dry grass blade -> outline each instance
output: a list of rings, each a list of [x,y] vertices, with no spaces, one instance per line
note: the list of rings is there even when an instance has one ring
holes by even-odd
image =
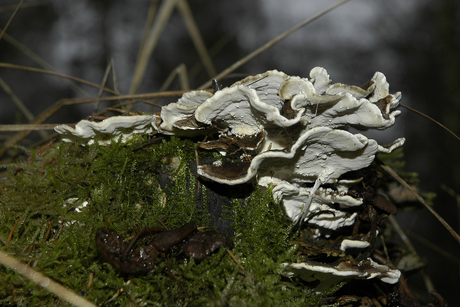
[[[6,140],[0,149],[0,157],[1,157],[15,144],[20,142],[21,141],[31,133],[31,131],[22,131],[15,134]],[[29,123],[32,124],[36,124],[44,122],[47,119],[64,105],[63,101],[60,101],[50,107]]]
[[[113,70],[113,61],[111,60],[108,64],[105,71],[101,85],[104,88],[106,86],[110,72]],[[98,97],[101,97],[103,93],[102,87],[99,92]],[[120,94],[118,93],[117,93],[118,95]]]
[[[111,297],[113,298],[111,298],[105,302],[104,301],[104,305],[105,305],[111,302],[117,298],[123,291],[123,288],[120,288],[116,290],[118,291]]]
[[[277,37],[251,53],[233,64],[218,75],[214,78],[219,81],[227,75],[231,73],[258,55],[271,47],[294,32],[319,18],[343,4],[351,0],[343,0],[322,11],[310,18],[300,23]],[[207,82],[198,88],[200,89],[209,88],[211,85],[211,79]]]
[[[393,215],[391,215],[387,217],[399,235],[401,239],[404,243],[409,249],[412,254],[417,254],[416,249],[408,238],[407,236],[398,223]]]
[[[212,58],[222,50],[226,46],[227,46],[234,37],[230,35],[224,35],[219,38],[217,42],[209,48],[209,54],[211,58]],[[195,64],[188,70],[190,74],[188,74],[190,79],[193,80],[203,68],[203,63],[200,61]]]
[[[136,93],[143,78],[148,62],[169,19],[175,6],[177,7],[185,22],[193,42],[198,52],[202,62],[208,73],[211,77],[217,74],[210,56],[205,46],[189,6],[185,0],[166,0],[160,7],[157,18],[151,29],[149,37],[146,41],[143,40],[137,61],[132,85],[130,90],[130,94]],[[150,22],[154,4],[153,2],[151,8],[149,11],[147,22]]]
[[[25,0],[21,0],[21,1],[17,6],[12,15],[8,21],[6,25],[0,35],[0,40],[1,40],[3,36],[6,32],[7,28],[8,28],[15,16],[19,10],[24,1]]]
[[[0,86],[24,115],[27,119],[28,121],[32,121],[34,117],[34,116],[27,108],[19,98],[2,78],[0,78]],[[42,138],[46,138],[48,134],[43,131],[41,131],[39,132]]]
[[[459,195],[451,188],[444,184],[441,184],[441,188],[449,194],[449,195],[455,199],[456,199],[457,205],[457,206],[460,210],[460,195]]]
[[[140,100],[147,99],[152,99],[164,97],[175,97],[183,95],[186,91],[171,91],[169,92],[165,92],[145,94],[123,96],[107,97],[96,98],[76,99],[75,100],[69,99],[60,100],[51,106],[39,115],[33,120],[28,124],[38,124],[42,123],[48,119],[52,115],[62,107],[66,105],[70,105],[94,102],[97,101],[110,101],[128,99],[136,99]],[[4,155],[13,145],[18,143],[28,136],[32,132],[29,130],[27,131],[22,131],[15,134],[6,140],[0,149],[0,157]],[[133,104],[131,103],[127,103],[126,105]]]
[[[152,0],[150,4],[146,22],[144,27],[143,36],[141,44],[137,58],[135,67],[139,66],[138,61],[142,58],[142,54],[145,50],[145,46],[150,34],[150,29],[152,26],[157,8],[159,0]]]
[[[0,132],[4,132],[6,131],[10,132],[15,131],[27,131],[48,130],[52,130],[57,126],[62,125],[60,124],[17,124],[15,125],[0,125]],[[73,124],[67,124],[65,125],[72,126],[73,126]]]
[[[49,5],[49,3],[47,2],[38,2],[38,1],[34,3],[22,4],[21,7],[23,9],[32,7],[43,6]],[[6,12],[8,11],[15,10],[17,7],[17,5],[9,5],[0,8],[0,13]]]
[[[28,67],[6,63],[0,63],[0,67],[23,70],[56,76],[68,79],[84,84],[101,89],[105,91],[115,95],[120,95],[114,91],[85,80],[78,78],[65,75],[51,71],[44,70],[36,68]],[[38,124],[42,123],[58,110],[64,105],[66,105],[66,100],[61,100],[56,103],[47,109],[35,118],[31,120],[29,124]],[[22,131],[15,134],[6,140],[0,149],[0,157],[4,155],[14,144],[18,143],[28,136],[31,132],[30,130],[28,131]],[[94,98],[90,101],[96,101]]]
[[[188,81],[188,77],[187,70],[185,64],[181,64],[176,68],[176,72],[179,78],[180,86],[181,86],[181,90],[190,90],[190,85]]]
[[[0,79],[0,86],[11,99],[14,103],[19,109],[22,113],[29,121],[33,120],[34,116],[27,108],[20,99],[19,99],[8,85],[1,77]]]
[[[127,100],[140,100],[160,98],[171,97],[179,97],[190,90],[180,90],[178,91],[167,91],[155,93],[151,93],[132,95],[123,95],[112,97],[89,98],[77,99],[66,99],[60,101],[65,105],[72,105],[92,102],[97,101],[104,101]]]
[[[116,74],[115,65],[113,59],[114,58],[111,58],[112,68],[111,73],[112,71],[112,81],[114,90],[116,93],[120,93],[117,81]]]
[[[0,67],[22,70],[23,70],[45,74],[56,76],[63,78],[64,78],[78,82],[84,84],[97,88],[102,89],[106,92],[116,95],[118,95],[119,94],[110,89],[102,87],[100,85],[87,81],[86,80],[62,74],[52,71],[45,70],[31,67],[27,67],[13,64],[5,63],[0,63]]]
[[[185,0],[181,0],[177,3],[177,7],[183,18],[185,22],[190,35],[195,46],[197,50],[205,68],[208,74],[211,78],[217,74],[215,68],[213,64],[210,56],[205,46],[199,30],[187,1]]]
[[[227,251],[238,266],[243,270],[245,270],[244,266],[238,261],[238,260],[229,249],[225,250]]]
[[[460,265],[460,259],[439,246],[419,235],[415,232],[409,232],[408,235],[422,244],[426,246],[440,255],[458,265]]]
[[[5,32],[3,40],[7,42],[16,48],[23,53],[33,61],[43,68],[50,71],[56,71],[53,66],[49,64],[38,55],[34,52],[18,41],[6,33]],[[67,79],[62,79],[63,83],[67,85],[70,88],[83,97],[89,96],[73,82]]]
[[[167,90],[176,77],[177,75],[179,78],[180,85],[182,90],[190,90],[190,85],[188,81],[188,78],[187,69],[184,64],[181,64],[175,68],[169,75],[166,79],[166,81],[161,85],[160,92],[163,92]],[[159,107],[158,102],[161,98],[158,98],[153,101],[151,111],[155,107]]]
[[[173,70],[162,85],[159,92],[163,92],[167,90],[172,83],[176,76],[180,77],[179,78],[180,85],[182,90],[190,90],[190,86],[188,81],[188,77],[187,70],[185,64],[181,64]],[[154,102],[156,107],[158,102],[159,98],[157,98]]]
[[[66,301],[75,306],[82,307],[91,307],[96,305],[92,303],[68,289],[25,264],[24,264],[0,250],[0,263],[9,268],[26,277],[56,295],[60,298]]]
[[[15,223],[12,228],[8,237],[7,242],[8,244],[11,241],[13,234],[19,222],[22,220],[23,216],[21,216]]]
[[[390,215],[388,218],[398,234],[404,243],[409,249],[412,254],[418,256],[416,250],[407,236],[398,223],[393,215]],[[430,277],[428,275],[423,267],[421,269],[421,273],[422,275],[428,292],[435,291],[435,289]]]
[[[427,203],[426,202],[415,190],[406,182],[390,167],[386,165],[381,161],[378,159],[376,159],[377,163],[389,174],[414,195],[420,203],[421,203],[432,213],[460,244],[460,237],[450,225]]]
[[[159,10],[158,15],[153,25],[148,39],[139,54],[139,57],[136,64],[133,80],[130,91],[130,95],[136,93],[144,75],[149,60],[163,31],[178,0],[165,0],[162,4]]]
[[[104,88],[107,83],[107,81],[111,70],[113,70],[113,60],[111,60],[107,66],[105,71],[101,85]],[[95,106],[93,113],[93,115],[96,114],[99,107],[99,102],[101,101],[96,101]],[[103,91],[101,88],[98,95],[98,97],[102,97]]]
[[[453,132],[445,126],[439,122],[427,115],[417,110],[407,106],[400,104],[400,106],[409,110],[426,118],[435,123],[447,131],[451,134],[458,140],[460,141],[460,137],[458,136]]]

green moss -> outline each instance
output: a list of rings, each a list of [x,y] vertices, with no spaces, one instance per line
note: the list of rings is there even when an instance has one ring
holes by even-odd
[[[139,306],[150,305],[173,306],[274,306],[315,306],[321,296],[313,295],[300,280],[282,277],[282,263],[296,260],[296,246],[289,245],[289,241],[295,238],[291,223],[286,218],[281,207],[272,197],[271,191],[263,191],[257,187],[247,199],[231,199],[231,206],[226,208],[225,217],[233,222],[235,232],[233,253],[245,269],[240,268],[227,251],[222,249],[214,255],[198,263],[193,260],[171,257],[160,259],[154,270],[145,275],[126,276],[117,272],[100,258],[95,243],[95,230],[107,225],[126,238],[145,226],[152,227],[164,224],[169,228],[174,228],[192,220],[200,226],[210,225],[210,215],[199,201],[207,201],[206,193],[202,198],[195,197],[199,187],[189,166],[191,161],[195,161],[195,144],[191,141],[172,137],[139,149],[147,140],[145,136],[138,136],[128,144],[113,141],[111,146],[81,146],[73,144],[59,143],[41,152],[33,152],[28,162],[20,162],[10,169],[10,176],[3,182],[0,194],[0,248],[24,262],[32,264],[40,271],[99,305],[109,301],[112,306]],[[59,306],[64,304],[60,299],[8,269],[0,267],[0,303],[16,305]],[[170,183],[165,188],[161,178],[162,174],[168,174]],[[199,152],[200,158],[215,154]],[[11,241],[7,243],[11,232]],[[88,286],[91,277],[93,282]]]

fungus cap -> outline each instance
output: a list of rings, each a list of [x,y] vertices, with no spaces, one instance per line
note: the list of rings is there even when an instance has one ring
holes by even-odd
[[[117,140],[122,136],[122,142],[125,142],[131,138],[134,134],[146,133],[150,133],[154,132],[152,124],[160,119],[155,115],[137,115],[135,116],[116,116],[108,118],[100,122],[94,122],[87,120],[83,120],[76,124],[75,128],[65,125],[60,125],[55,127],[54,130],[58,133],[62,135],[62,140],[66,142],[73,142],[86,143],[89,145],[97,142],[102,145],[106,145],[110,144],[111,140]]]
[[[326,280],[334,276],[342,277],[339,279],[346,280],[347,278],[370,279],[377,278],[386,283],[393,284],[397,283],[401,275],[400,271],[396,269],[391,269],[387,266],[378,264],[370,258],[368,258],[357,263],[352,263],[349,261],[343,261],[338,264],[334,265],[310,261],[297,263],[285,264],[286,276],[300,275],[300,277],[308,281],[312,281],[312,279]]]

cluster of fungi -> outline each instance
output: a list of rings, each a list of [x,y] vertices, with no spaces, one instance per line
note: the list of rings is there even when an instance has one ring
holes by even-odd
[[[400,111],[395,110],[401,98],[401,93],[390,94],[388,82],[382,73],[377,72],[365,86],[353,86],[332,82],[324,68],[316,67],[311,70],[309,79],[290,75],[274,70],[246,78],[222,90],[214,81],[214,92],[200,90],[186,93],[177,102],[164,106],[158,114],[112,117],[100,122],[82,121],[73,128],[64,125],[55,128],[65,141],[107,144],[113,139],[125,141],[137,133],[150,133],[195,138],[200,137],[197,148],[218,151],[222,158],[208,164],[198,166],[197,171],[200,178],[223,185],[236,186],[252,182],[268,189],[283,206],[288,217],[300,226],[300,236],[294,243],[299,245],[297,263],[285,263],[285,276],[297,275],[309,282],[320,281],[316,291],[323,291],[342,280],[376,278],[387,284],[396,284],[401,276],[400,270],[384,262],[385,258],[373,252],[381,221],[389,215],[397,213],[396,207],[374,188],[378,175],[370,166],[378,153],[389,153],[405,144],[402,137],[387,145],[382,145],[360,133],[350,133],[350,127],[363,131],[370,129],[383,130],[393,125]],[[117,237],[118,253],[107,256],[113,265],[122,268],[140,254],[139,249],[131,253],[127,243]],[[98,242],[117,235],[102,229],[98,235]],[[161,239],[155,239],[147,248],[157,254]],[[218,244],[231,246],[231,240],[221,238]],[[103,244],[99,243],[104,254],[108,253]],[[148,267],[151,258],[141,264]],[[178,240],[187,238],[188,234]]]

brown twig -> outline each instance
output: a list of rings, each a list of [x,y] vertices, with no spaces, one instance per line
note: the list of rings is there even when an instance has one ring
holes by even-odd
[[[92,98],[80,99],[66,99],[60,100],[51,106],[39,115],[33,120],[28,124],[39,124],[45,121],[50,117],[62,107],[66,105],[70,105],[86,103],[97,101],[110,101],[114,100],[135,99],[149,99],[161,97],[176,97],[181,95],[189,91],[168,91],[170,92],[151,93],[147,94],[131,95],[111,97]],[[0,147],[0,157],[4,155],[14,144],[18,143],[28,136],[32,131],[22,131],[15,134],[5,141],[2,147]],[[0,67],[3,65],[0,63]]]
[[[181,0],[176,4],[177,8],[182,16],[182,18],[186,24],[188,30],[196,49],[205,68],[208,74],[211,78],[217,74],[213,63],[207,49],[206,48],[203,40],[199,30],[187,1],[185,0]]]
[[[11,241],[14,231],[18,224],[21,220],[23,217],[22,215],[15,223],[12,228],[10,232],[9,236],[7,240],[7,244],[8,243]]]
[[[47,290],[53,293],[62,299],[66,301],[75,306],[82,307],[94,307],[97,306],[87,300],[48,277],[33,269],[29,266],[8,255],[8,254],[1,250],[0,251],[0,263],[9,268],[26,277]]]
[[[57,126],[62,125],[60,124],[15,124],[13,125],[0,125],[0,132],[4,132],[7,131],[11,132],[16,131],[27,131],[48,130],[52,130]],[[74,124],[64,124],[70,126],[74,127]]]
[[[407,106],[400,104],[399,104],[400,106],[409,110],[428,119],[441,127],[451,134],[458,140],[460,141],[460,137],[458,136],[453,132],[445,126],[439,122],[427,115],[417,110]]]
[[[16,48],[34,62],[43,68],[52,71],[56,71],[55,68],[48,63],[38,55],[27,47],[6,33],[3,35],[3,40],[7,42]],[[73,90],[81,96],[84,97],[89,96],[73,82],[67,79],[61,79],[63,83]],[[23,8],[27,5],[25,4],[21,7]]]
[[[65,105],[72,105],[92,102],[97,101],[104,101],[127,100],[132,99],[139,100],[152,99],[156,98],[175,97],[179,97],[190,90],[180,90],[178,91],[168,91],[153,93],[140,94],[130,95],[122,95],[114,97],[103,97],[97,98],[97,97],[81,99],[65,99],[61,101]]]
[[[175,7],[178,0],[167,0],[162,2],[160,7],[158,11],[158,15],[153,23],[148,35],[148,39],[143,42],[142,48],[139,53],[136,63],[134,75],[133,80],[130,91],[130,95],[136,93],[139,86],[143,78],[147,65],[163,31]]]
[[[47,230],[42,240],[42,242],[46,242],[46,240],[47,240],[49,236],[51,231],[52,225],[51,221],[48,221],[48,225]]]
[[[442,256],[451,261],[457,265],[460,265],[460,258],[459,258],[452,254],[447,251],[436,244],[427,239],[412,231],[409,231],[408,234],[411,238],[416,240],[421,244],[432,250]]]
[[[92,271],[89,276],[88,284],[87,287],[89,288],[92,284],[94,276],[94,274]]]
[[[386,165],[381,161],[377,158],[376,161],[382,168],[402,185],[407,189],[416,197],[418,201],[424,205],[438,220],[450,233],[460,244],[460,237],[450,225],[427,203],[426,202],[415,190],[406,182],[390,167]]]
[[[104,90],[106,92],[111,93],[109,94],[119,95],[118,93],[110,89],[106,88],[94,83],[78,78],[62,74],[52,71],[31,67],[22,66],[8,63],[0,63],[0,67],[21,70],[29,71],[30,72],[34,72],[51,75],[59,77],[64,78],[87,85],[100,89]]]
[[[107,304],[113,301],[114,300],[124,291],[123,288],[118,288],[116,293],[114,294],[112,298],[111,298],[107,301],[103,304]]]
[[[165,229],[168,230],[168,227],[159,219],[157,219],[160,224],[162,224]]]
[[[235,262],[240,268],[244,270],[245,269],[244,267],[233,254],[228,248],[227,251]]]
[[[105,71],[101,85],[103,87],[105,87],[107,83],[109,75],[112,69],[113,71],[113,60],[111,60],[107,66]],[[99,107],[99,102],[101,101],[96,101],[93,113],[94,116],[96,114]],[[98,95],[98,97],[102,97],[103,93],[103,91],[104,90],[100,89]],[[116,91],[118,94],[119,95],[118,91]]]
[[[7,29],[12,21],[19,10],[24,1],[25,0],[21,0],[21,1],[17,6],[12,15],[8,21],[6,25],[0,35],[0,40],[1,40]]]
[[[280,41],[299,29],[307,25],[331,11],[350,0],[343,0],[322,11],[310,18],[298,24],[292,28],[262,46],[248,55],[239,60],[216,76],[215,79],[218,81],[222,80],[225,76],[231,73],[261,53],[265,51]],[[203,89],[211,87],[211,79],[207,82],[198,88]]]
[[[400,226],[393,215],[389,215],[389,219],[391,223],[402,240],[409,249],[412,254],[418,256],[418,254],[415,248],[405,233]],[[430,277],[428,275],[423,267],[422,267],[420,271],[424,280],[425,284],[426,287],[428,292],[434,291],[435,289]]]
[[[0,79],[0,86],[3,90],[10,98],[13,102],[27,119],[29,121],[33,120],[34,116],[30,111],[20,99],[14,92],[8,84],[1,78]]]
[[[33,2],[35,3],[30,3],[21,5],[21,7],[22,9],[27,8],[39,6],[51,5],[50,4],[49,2]],[[0,9],[0,13],[7,12],[5,11],[15,10],[17,7],[17,5],[8,5],[6,6],[2,6]]]

